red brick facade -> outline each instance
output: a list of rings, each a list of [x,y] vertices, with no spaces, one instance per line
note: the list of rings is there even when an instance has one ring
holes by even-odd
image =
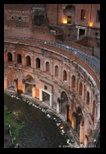
[[[52,42],[56,42],[55,36],[50,32],[48,26],[41,26],[31,25],[31,19],[33,19],[33,15],[31,18],[32,11],[34,6],[32,5],[25,5],[29,8],[23,12],[24,7],[21,9],[17,8],[14,12],[15,13],[11,12],[10,6],[7,5],[5,9],[5,21],[4,36],[5,34],[4,43],[4,89],[7,90],[12,89],[17,92],[20,91],[24,94],[35,99],[37,99],[41,102],[43,102],[51,108],[55,110],[64,120],[69,122],[74,130],[75,129],[78,134],[79,138],[79,142],[84,144],[85,147],[87,147],[93,132],[94,131],[99,118],[99,101],[100,80],[98,74],[83,60],[77,56],[64,50],[57,47],[44,42],[39,42],[35,40],[26,40],[22,37],[29,38],[33,38],[47,41]],[[73,6],[69,7],[63,12],[67,15],[72,17],[73,21],[72,24],[79,25],[87,27],[87,22],[89,18],[89,11],[91,8],[91,4],[74,4]],[[66,28],[70,25],[62,25],[63,11],[67,5],[65,4],[47,4],[47,16],[49,19],[49,26],[55,26],[60,25],[60,27]],[[15,27],[15,22],[7,27],[8,21],[7,23],[8,10],[13,17],[20,16],[24,14],[28,17],[30,22],[27,23],[27,27],[20,27],[24,25],[24,24]],[[80,21],[79,13],[82,9],[86,9],[86,17],[87,21]],[[95,11],[99,9],[99,4],[92,4],[92,11],[95,15]],[[99,29],[100,24],[94,23],[94,26]],[[36,24],[42,24],[36,17]],[[92,21],[96,21],[93,18],[94,17],[92,14]],[[11,38],[11,36],[17,37],[19,38]],[[89,139],[87,141],[86,135]],[[75,34],[78,32],[76,30]],[[70,8],[72,9],[70,12]],[[38,6],[41,7],[45,6]]]

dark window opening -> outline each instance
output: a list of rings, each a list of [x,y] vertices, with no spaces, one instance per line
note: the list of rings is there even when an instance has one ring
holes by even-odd
[[[41,69],[40,68],[41,63],[39,58],[37,58],[36,61],[36,68],[37,68]]]
[[[46,72],[50,72],[50,66],[49,62],[46,62]]]
[[[55,76],[58,76],[59,72],[58,66],[55,66]]]
[[[72,76],[72,88],[75,88],[75,76]]]
[[[81,20],[85,20],[85,10],[81,9]]]
[[[67,81],[67,73],[64,69],[63,74],[63,81]]]
[[[17,63],[22,63],[22,58],[20,54],[18,54],[17,57]]]
[[[97,10],[97,13],[96,22],[100,22],[100,10]]]
[[[89,105],[90,101],[90,95],[88,91],[87,93],[87,97],[86,104]]]
[[[79,88],[79,95],[82,95],[82,83],[80,83]]]
[[[72,20],[70,15],[69,17],[68,15],[67,20],[67,24],[71,24],[71,20]]]
[[[44,86],[44,89],[47,90],[47,86]]]
[[[10,53],[7,54],[8,60],[8,62],[12,62],[12,54]]]
[[[93,105],[92,114],[93,118],[95,115],[95,111],[96,105],[94,100]]]
[[[79,39],[81,39],[84,35],[85,37],[85,29],[79,29]]]
[[[31,66],[31,59],[28,55],[26,58],[26,64],[27,66]]]
[[[80,29],[79,33],[80,37],[81,35],[85,35],[85,30],[84,29]]]
[[[50,104],[50,95],[47,93],[43,91],[42,96],[43,97],[43,101],[47,103],[49,106]]]
[[[21,21],[21,17],[18,17],[19,21]]]

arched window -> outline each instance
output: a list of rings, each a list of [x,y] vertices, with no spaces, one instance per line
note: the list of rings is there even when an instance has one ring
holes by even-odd
[[[73,74],[72,79],[72,88],[75,88],[75,76]]]
[[[95,101],[93,101],[92,111],[92,115],[94,118],[95,114],[95,107],[96,109]]]
[[[46,72],[50,72],[50,66],[49,62],[46,62]]]
[[[17,63],[22,63],[22,58],[20,54],[18,54],[17,57]]]
[[[31,66],[31,59],[28,55],[26,58],[26,64],[27,66]]]
[[[82,83],[80,83],[79,86],[79,95],[82,95]]]
[[[58,66],[55,66],[55,76],[58,76],[59,74],[59,70]]]
[[[88,91],[87,90],[87,95],[86,104],[89,105],[90,101],[90,95]]]
[[[84,118],[81,122],[81,126],[84,126]]]
[[[9,51],[7,55],[8,59],[8,62],[12,62],[12,55]]]
[[[67,73],[64,69],[63,74],[63,81],[67,81]]]
[[[39,58],[36,58],[36,68],[40,69],[41,63]]]
[[[61,103],[64,103],[68,101],[68,99],[67,94],[63,91],[61,94]]]

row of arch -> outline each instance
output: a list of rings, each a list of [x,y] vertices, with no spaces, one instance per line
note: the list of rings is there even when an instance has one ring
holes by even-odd
[[[36,69],[41,69],[41,62],[40,58],[36,58]],[[74,88],[75,88],[76,83],[76,79],[74,75],[72,75],[72,80],[71,87]],[[46,65],[45,70],[47,73],[50,73],[50,63],[47,61],[45,65]],[[18,64],[22,64],[22,58],[21,54],[17,54],[17,62]],[[7,56],[8,62],[12,62],[13,60],[12,55],[9,51],[7,54]],[[26,66],[31,66],[31,60],[30,56],[27,56],[26,59]],[[90,101],[90,94],[87,90],[86,99],[86,104],[89,105]],[[59,68],[56,64],[55,69],[55,75],[54,73],[55,77],[59,77]],[[67,73],[65,69],[63,72],[63,81],[67,81]],[[79,95],[82,96],[82,90],[83,86],[82,88],[82,82],[80,82],[79,87]]]

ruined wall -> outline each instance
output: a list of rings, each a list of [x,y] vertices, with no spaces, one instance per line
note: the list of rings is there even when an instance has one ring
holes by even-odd
[[[82,68],[79,64],[75,63],[71,63],[70,59],[63,56],[50,51],[34,47],[27,46],[18,44],[14,46],[14,45],[7,43],[6,42],[5,47],[4,57],[6,57],[8,53],[8,51],[11,51],[13,58],[14,64],[13,62],[12,70],[11,69],[11,64],[12,62],[8,62],[8,58],[6,59],[4,65],[5,65],[5,69],[9,73],[5,74],[4,81],[5,79],[4,86],[5,90],[14,86],[14,80],[18,78],[17,90],[18,92],[18,90],[24,93],[28,90],[28,88],[23,81],[27,78],[25,77],[31,76],[33,82],[31,83],[37,85],[35,86],[29,86],[29,92],[30,90],[32,93],[32,97],[42,100],[41,96],[42,97],[44,97],[42,92],[44,91],[50,94],[50,99],[52,104],[49,104],[53,109],[57,111],[58,99],[62,97],[62,93],[66,93],[66,95],[68,99],[68,104],[64,103],[61,107],[64,112],[60,112],[65,120],[69,120],[71,124],[73,129],[77,130],[78,129],[79,131],[79,126],[81,118],[77,118],[76,115],[78,115],[82,114],[77,112],[78,108],[80,108],[81,112],[83,113],[84,123],[84,127],[85,131],[84,135],[88,135],[89,137],[89,131],[92,132],[94,128],[94,124],[96,120],[97,116],[97,107],[96,109],[97,101],[97,90],[91,78]],[[22,58],[22,62],[21,64],[17,64],[17,54],[21,54]],[[26,63],[26,58],[28,55],[31,59],[31,66],[27,66]],[[39,58],[41,62],[40,64],[40,68],[37,68],[37,64],[36,59]],[[50,69],[48,73],[46,69],[46,64],[48,61],[50,65]],[[55,75],[55,66],[58,66],[58,76]],[[67,76],[65,80],[64,79],[64,71],[66,71]],[[87,101],[87,94],[89,91],[89,104]],[[73,85],[73,75],[75,78],[75,84],[73,88]],[[68,105],[69,111],[65,110],[65,105]],[[84,137],[83,141],[86,146],[86,140]],[[93,106],[95,100],[96,104],[94,105]],[[14,48],[14,50],[10,49]],[[91,132],[90,137],[92,134]],[[89,122],[90,124],[87,123]]]

